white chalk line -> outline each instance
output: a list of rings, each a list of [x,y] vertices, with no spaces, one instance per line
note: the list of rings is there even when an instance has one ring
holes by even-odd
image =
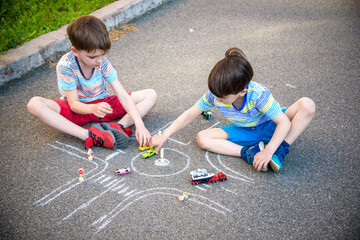
[[[220,123],[221,122],[218,122],[214,124],[208,128],[206,129],[210,129],[214,127]]]
[[[120,189],[127,184],[123,184],[113,189],[112,191],[115,191]],[[124,180],[123,178],[122,180]]]
[[[77,181],[77,179],[75,179],[57,188],[51,192],[35,202],[34,203],[33,205],[35,205],[42,201],[51,195],[65,186]],[[47,144],[50,146],[56,149],[67,153],[80,159],[88,161],[87,158],[83,157],[80,156],[74,153],[70,152],[66,150],[55,146],[51,144]],[[91,163],[96,166],[95,170],[98,166],[98,164],[94,162]],[[47,202],[45,204],[41,204],[41,206],[45,205]],[[84,176],[86,175],[85,173]]]
[[[125,196],[125,197],[130,195],[136,191],[136,189],[133,190],[123,195]]]
[[[159,131],[163,131],[165,129],[175,121],[172,121],[168,123],[164,126],[152,132],[151,135],[155,135],[159,133]],[[177,143],[185,146],[189,144],[190,144],[191,141],[187,142],[189,143],[184,143],[180,141],[176,140],[172,138],[168,138],[168,139]]]
[[[167,128],[168,126],[174,122],[175,121],[172,121],[168,123],[164,126],[152,132],[151,135],[159,134],[158,133],[158,132],[163,130]]]
[[[98,178],[93,181],[96,182],[105,177],[107,175],[103,175]]]
[[[158,190],[170,190],[178,192],[183,193],[183,191],[177,189],[171,188],[152,188],[154,189],[149,189],[135,193],[130,196],[122,201],[111,211],[107,214],[101,217],[92,224],[92,226],[93,226],[101,222],[105,219],[108,217],[106,216],[113,215],[108,219],[103,223],[103,224],[99,226],[96,232],[98,233],[100,231],[113,221],[114,218],[124,210],[134,203],[135,202],[152,195],[160,194],[174,196],[178,197],[178,194],[163,192],[158,192]],[[226,215],[226,211],[232,213],[232,211],[221,205],[211,200],[200,195],[194,194],[189,194],[193,197],[198,197],[210,202],[215,205],[225,210],[225,211],[220,210],[208,204],[191,199],[188,200],[192,201],[198,204],[203,205],[219,213]],[[142,194],[149,191],[156,191],[156,192],[143,195],[133,200],[128,203],[123,207],[116,212],[115,211],[126,201],[132,197]]]
[[[114,180],[104,186],[105,188],[110,186],[111,185],[115,182],[119,180],[117,179]]]
[[[199,186],[194,186],[197,188],[203,191],[205,191],[207,190]]]
[[[190,140],[188,143],[184,143],[180,141],[176,140],[172,138],[167,138],[170,140],[177,143],[185,146],[190,144],[191,142]]]
[[[40,204],[38,205],[43,206],[49,203],[59,196],[68,191],[79,184],[81,182],[77,182],[76,184],[69,187],[65,189],[46,201],[46,202],[39,204],[39,203],[52,195],[64,187],[71,184],[72,183],[77,181],[77,179],[75,179],[59,187],[48,194],[34,203],[33,205]],[[99,164],[94,161],[90,161],[86,158],[66,150],[62,148],[60,148],[50,144],[47,144],[50,146],[56,149],[64,152],[73,156],[77,157],[90,163],[95,165],[96,167],[90,171],[84,174],[84,177],[99,168]],[[103,172],[108,167],[108,163],[101,159],[96,157],[93,158],[99,160],[105,164],[104,168],[98,173],[92,176],[85,179],[84,182],[88,181]],[[65,146],[83,153],[87,153],[81,150],[70,145],[58,142],[56,143],[58,143]]]
[[[126,187],[126,188],[119,191],[118,194],[120,194],[125,192],[131,187]]]
[[[242,177],[251,181],[255,181],[254,180],[250,178],[235,171],[231,169],[224,165],[222,161],[221,160],[220,154],[219,153],[217,157],[219,162],[224,168],[225,168],[230,171]]]
[[[218,171],[222,171],[216,167],[210,160],[208,155],[209,151],[206,151],[206,155],[205,153],[206,159],[210,165]],[[254,183],[254,180],[251,179],[251,180],[252,181],[248,180],[248,177],[242,178],[234,176],[229,175],[227,176],[231,176],[233,178],[244,181],[250,183]]]
[[[190,141],[186,143],[176,140],[172,138],[167,138],[170,140],[179,144],[186,146],[190,144],[192,140],[190,140]],[[219,124],[221,122],[218,122],[216,123],[211,126],[206,129],[208,129],[212,128]]]
[[[152,193],[141,196],[129,203],[121,209],[120,208],[119,212],[115,214],[117,215],[134,203],[144,198],[148,197],[152,195],[166,195],[178,197],[178,195],[176,194],[161,192],[155,192],[157,193]],[[198,202],[194,200],[190,199],[187,200],[198,204],[203,205],[215,211],[224,215],[226,215],[227,214],[223,211],[217,209],[207,204]],[[96,232],[97,233],[98,233],[113,221],[114,216],[106,220],[103,224],[99,226]],[[101,219],[102,220],[106,218],[106,216],[103,216]],[[96,222],[100,222],[100,219],[99,220]]]
[[[169,150],[174,151],[183,155],[187,158],[187,163],[185,167],[179,171],[174,173],[163,175],[155,175],[144,173],[139,171],[135,168],[134,163],[135,159],[143,153],[140,153],[134,157],[131,161],[131,166],[133,170],[133,171],[137,172],[142,175],[153,177],[166,177],[176,175],[186,170],[190,164],[190,157],[184,153],[179,151],[175,149],[168,148],[164,148],[164,150]]]
[[[163,187],[161,188],[157,188],[147,189],[136,193],[129,197],[125,199],[117,205],[114,209],[110,211],[108,215],[113,213],[121,204],[132,197],[132,196],[141,194],[149,191],[160,190],[169,190],[178,192],[183,193],[183,191],[177,189],[171,188],[167,188]],[[215,202],[211,200],[201,196],[200,195],[192,194],[192,195],[196,196],[200,196],[199,197],[207,200],[219,206],[220,207],[225,209],[231,212],[232,211]]]
[[[59,144],[75,150],[87,155],[87,152],[75,147],[68,144],[63,143],[58,141],[54,141]]]
[[[121,153],[119,152],[115,152],[106,157],[105,161],[107,161],[119,154]]]
[[[104,179],[101,181],[100,180],[100,184],[102,184],[107,181],[111,179],[112,177],[113,176],[108,176],[108,177]]]
[[[104,194],[109,191],[119,183],[120,182],[117,182],[114,184],[106,190],[99,194],[99,195],[94,197],[85,203],[83,204],[72,212],[67,216],[62,219],[63,221],[68,219],[69,218],[73,215],[80,210],[85,208],[89,206],[92,202],[96,200]]]
[[[237,193],[228,189],[227,189],[223,187],[220,188],[225,189],[223,190],[227,191],[233,194],[237,195]]]

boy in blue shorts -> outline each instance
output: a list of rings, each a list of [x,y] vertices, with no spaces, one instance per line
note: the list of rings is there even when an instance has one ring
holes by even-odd
[[[178,117],[162,134],[153,137],[150,146],[157,146],[157,153],[168,138],[193,121],[206,109],[216,106],[232,125],[218,128],[207,129],[199,132],[197,136],[197,142],[202,149],[221,154],[241,157],[258,171],[266,171],[269,165],[276,173],[280,170],[291,145],[307,127],[315,114],[315,103],[310,99],[305,97],[300,99],[286,109],[282,109],[267,88],[260,84],[252,81],[253,70],[244,53],[239,48],[230,48],[225,52],[225,57],[216,64],[209,75],[208,84],[209,89],[197,103]]]
[[[144,146],[150,144],[151,136],[141,119],[153,108],[157,101],[157,96],[154,90],[148,89],[130,93],[126,92],[117,77],[117,73],[106,57],[106,53],[111,49],[111,43],[106,26],[101,20],[93,16],[82,16],[67,26],[68,36],[72,44],[71,51],[61,58],[57,66],[57,78],[59,91],[62,96],[60,100],[53,100],[40,97],[32,97],[27,106],[29,112],[49,126],[76,137],[85,141],[85,148],[96,146],[100,146],[108,148],[123,148],[127,146],[132,132],[128,127],[135,124],[136,130],[136,138],[140,145]],[[111,86],[115,94],[110,96],[106,84],[107,83]],[[86,129],[81,126],[91,122],[97,123]],[[119,118],[121,118],[119,122],[109,122]]]

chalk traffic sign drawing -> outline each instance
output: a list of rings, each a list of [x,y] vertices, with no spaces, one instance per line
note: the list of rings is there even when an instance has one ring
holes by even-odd
[[[162,181],[165,186],[153,186],[153,178],[171,178],[180,176],[187,178],[190,171],[189,167],[191,162],[190,156],[181,149],[187,149],[192,140],[186,143],[180,141],[170,137],[168,145],[175,145],[175,148],[163,148],[163,152],[159,158],[142,159],[138,149],[127,152],[117,149],[105,157],[101,158],[92,153],[92,161],[87,160],[89,153],[73,146],[63,143],[57,141],[53,144],[48,144],[48,146],[59,151],[62,154],[70,155],[72,159],[83,161],[93,167],[85,169],[81,174],[84,179],[80,183],[78,177],[74,176],[74,178],[64,183],[33,203],[34,207],[43,207],[49,204],[61,204],[61,200],[67,197],[72,198],[71,191],[78,191],[78,187],[85,183],[93,185],[92,192],[90,199],[86,199],[86,193],[83,198],[78,200],[78,206],[76,206],[65,216],[61,218],[60,223],[69,219],[78,217],[86,212],[87,208],[91,207],[102,206],[96,202],[101,200],[106,196],[117,196],[118,202],[114,208],[98,218],[88,227],[95,228],[97,232],[105,230],[111,223],[116,218],[126,210],[135,205],[140,201],[146,201],[147,198],[155,196],[163,197],[163,195],[174,196],[174,201],[178,202],[177,197],[185,192],[191,195],[188,201],[200,205],[217,213],[225,215],[232,213],[232,210],[221,204],[219,200],[207,193],[208,190],[215,189],[214,185],[210,186],[206,185],[194,186],[190,184],[184,185],[184,189],[180,189],[170,186],[166,186],[168,181]],[[209,154],[209,152],[205,152],[205,161],[218,172],[224,172],[231,179],[238,180],[248,184],[253,184],[254,180],[237,172],[224,164],[219,154],[217,157],[217,161],[212,159],[216,154]],[[132,174],[124,176],[120,178],[114,174],[114,170],[118,164],[117,160],[121,158],[122,164],[131,165]],[[221,186],[216,184],[216,188],[225,194],[238,195],[237,191],[230,188],[234,186],[229,184]],[[147,178],[146,182],[149,182],[150,187],[138,188],[135,181],[140,178]],[[167,128],[173,122],[170,122],[161,128],[153,132],[152,135]],[[93,188],[98,190],[94,197]],[[215,122],[210,128],[220,124]],[[163,153],[166,152],[166,159]]]

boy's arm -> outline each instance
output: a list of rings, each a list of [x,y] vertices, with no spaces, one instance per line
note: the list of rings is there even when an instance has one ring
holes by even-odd
[[[195,105],[194,106],[190,108],[180,115],[161,135],[154,136],[151,141],[150,145],[151,149],[155,145],[157,154],[167,139],[174,134],[192,122],[200,115],[202,111]]]
[[[111,114],[112,110],[111,106],[107,103],[103,102],[95,104],[85,104],[79,101],[78,94],[76,89],[72,89],[74,90],[65,90],[65,94],[67,98],[67,100],[72,111],[79,114],[93,114],[98,117],[101,118],[105,117],[106,114]]]
[[[254,168],[258,171],[260,171],[260,169],[265,169],[272,157],[276,150],[284,140],[290,131],[291,123],[288,117],[282,112],[281,112],[271,121],[274,121],[277,125],[277,126],[273,135],[270,141],[267,145],[264,150],[255,155],[253,164]]]
[[[129,95],[119,81],[116,79],[110,83],[111,86],[118,98],[120,102],[128,114],[129,114],[133,121],[136,128],[136,138],[140,145],[141,146],[148,145],[151,139],[151,135],[148,130],[147,130],[139,113],[137,109],[135,104]]]

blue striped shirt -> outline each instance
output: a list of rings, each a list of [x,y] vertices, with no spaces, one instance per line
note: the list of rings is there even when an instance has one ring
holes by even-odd
[[[117,73],[110,63],[106,57],[100,66],[94,69],[91,79],[85,79],[82,73],[78,63],[75,56],[72,51],[62,56],[62,57],[57,65],[57,75],[58,85],[59,91],[62,96],[62,99],[67,100],[65,94],[65,90],[70,90],[77,89],[79,101],[84,102],[90,102],[95,100],[104,98],[110,96],[107,89],[105,81],[109,83],[117,79]]]
[[[261,84],[251,81],[248,87],[248,91],[244,97],[244,101],[240,109],[236,108],[233,104],[227,104],[216,100],[214,95],[209,91],[206,92],[201,99],[199,99],[196,105],[201,111],[203,111],[209,108],[216,106],[226,118],[230,121],[232,125],[239,127],[254,127],[273,119],[281,112],[281,108],[279,103],[275,100],[270,92],[266,87]]]

